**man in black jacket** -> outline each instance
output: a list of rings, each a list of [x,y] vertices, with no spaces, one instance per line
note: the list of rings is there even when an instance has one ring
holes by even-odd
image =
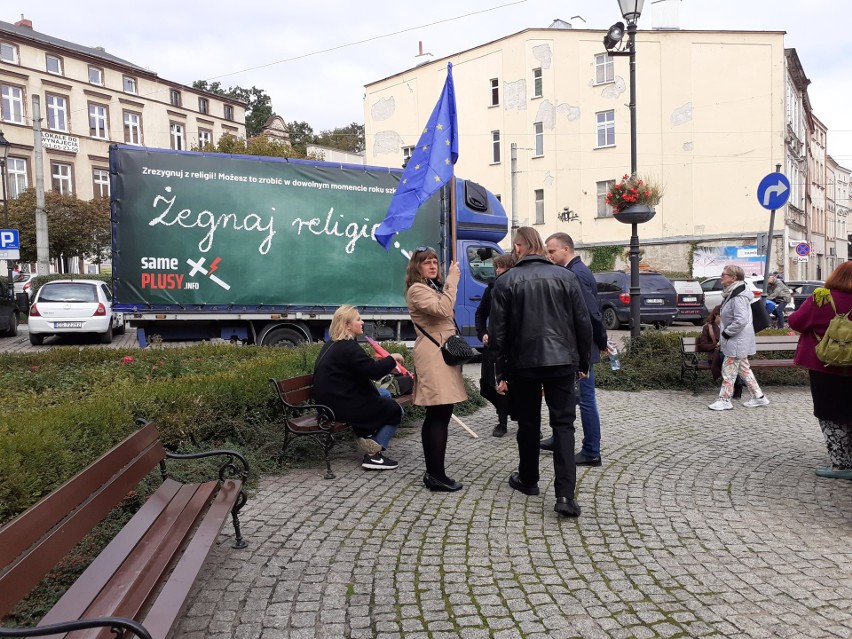
[[[575,252],[573,239],[567,233],[557,232],[546,239],[547,254],[554,264],[565,267],[576,275],[579,281],[591,322],[594,344],[591,355],[591,366],[588,377],[579,381],[579,406],[583,431],[583,441],[581,450],[575,456],[575,464],[586,466],[601,466],[600,441],[601,436],[600,418],[595,395],[594,376],[594,364],[600,361],[602,352],[607,352],[607,333],[602,321],[596,281],[592,273]],[[553,437],[541,440],[540,447],[545,450],[553,450]]]
[[[496,282],[492,294],[492,304],[489,329],[490,345],[498,361],[498,392],[509,394],[511,414],[518,422],[519,467],[508,479],[512,488],[528,495],[539,495],[539,448],[542,390],[550,412],[554,436],[555,512],[568,517],[580,516],[580,508],[574,497],[576,485],[576,467],[574,457],[575,377],[584,378],[589,373],[593,333],[577,277],[566,269],[554,265],[545,255],[544,245],[537,231],[529,226],[518,229],[514,241],[514,250],[519,262]]]

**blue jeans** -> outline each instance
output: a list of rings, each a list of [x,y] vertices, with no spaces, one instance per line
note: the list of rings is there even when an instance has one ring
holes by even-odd
[[[583,438],[581,452],[585,457],[595,458],[600,457],[600,419],[596,401],[594,379],[594,363],[590,368],[588,377],[579,381],[579,407],[583,431]]]
[[[776,307],[775,311],[776,317],[776,327],[783,329],[785,325],[785,317],[784,313],[786,308],[787,302],[776,302]]]
[[[390,441],[398,429],[400,424],[396,424],[394,425],[386,425],[382,426],[373,434],[371,438],[385,449],[388,447]],[[391,393],[386,389],[380,387],[379,393],[382,397],[391,398]],[[402,408],[400,405],[400,412],[404,413]]]

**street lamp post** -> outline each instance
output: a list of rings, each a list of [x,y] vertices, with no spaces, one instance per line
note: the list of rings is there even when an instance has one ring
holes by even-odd
[[[6,163],[10,145],[0,129],[0,176],[2,180],[3,210],[4,228],[8,228],[9,224],[8,218],[7,183]],[[7,259],[8,274],[8,279],[10,294],[14,300],[14,295],[13,272],[12,261]]]
[[[637,27],[636,23],[642,12],[644,0],[618,0],[620,10],[626,22],[627,43],[621,51],[610,50],[618,45],[625,32],[624,24],[619,22],[612,26],[604,38],[604,45],[609,56],[629,56],[629,91],[631,175],[636,175],[638,170],[637,153],[636,79],[635,38]],[[630,282],[630,291],[631,337],[638,337],[640,333],[640,317],[641,291],[639,281],[639,250],[638,223],[633,221],[629,249],[629,256],[631,273]]]

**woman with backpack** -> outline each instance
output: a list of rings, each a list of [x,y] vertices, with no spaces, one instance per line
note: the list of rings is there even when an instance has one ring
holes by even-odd
[[[848,261],[839,265],[826,280],[824,288],[818,288],[788,319],[789,326],[799,332],[800,336],[794,359],[795,364],[808,369],[815,416],[819,420],[832,466],[816,468],[816,476],[852,480],[852,412],[849,401],[852,391],[852,344],[832,339],[838,331],[849,331],[852,313],[852,262]],[[832,361],[835,365],[828,365],[824,361]],[[828,326],[834,320],[831,332]],[[845,315],[846,319],[835,319]]]

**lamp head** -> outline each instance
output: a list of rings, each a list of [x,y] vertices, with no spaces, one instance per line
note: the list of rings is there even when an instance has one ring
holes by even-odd
[[[623,38],[625,26],[623,22],[617,22],[609,28],[608,32],[604,37],[603,42],[605,49],[609,51],[615,48]]]
[[[2,131],[0,131],[0,158],[5,162],[11,145],[4,136]]]
[[[628,24],[636,22],[639,18],[643,10],[644,0],[618,0],[619,6],[624,19],[628,22]]]

